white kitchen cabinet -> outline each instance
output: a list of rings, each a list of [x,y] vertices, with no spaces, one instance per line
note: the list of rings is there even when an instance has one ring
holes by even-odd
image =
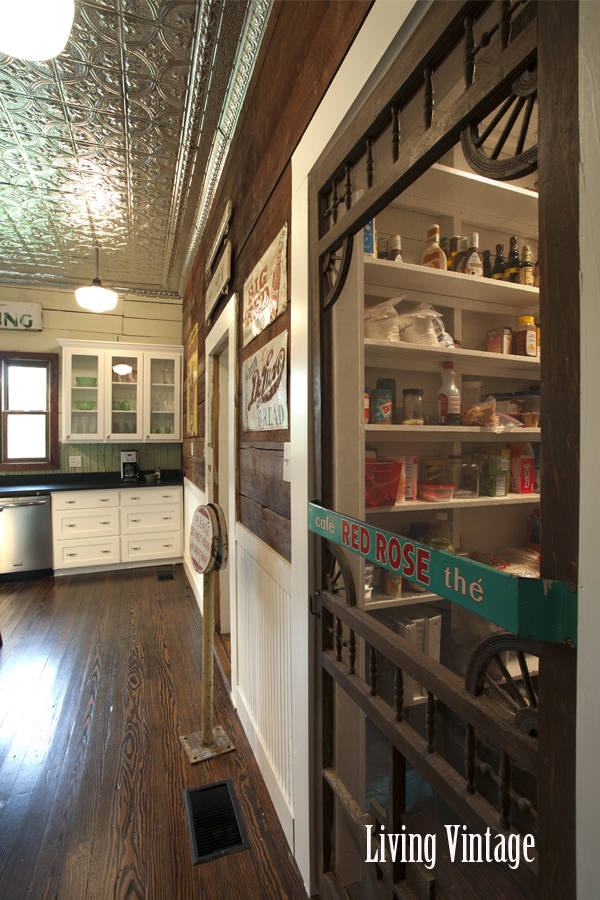
[[[159,350],[144,352],[144,414],[143,419],[144,439],[148,441],[165,441],[181,439],[182,419],[182,355]]]
[[[112,489],[104,491],[78,491],[56,492],[52,494],[53,550],[53,567],[57,576],[71,570],[94,571],[100,568],[125,568],[150,564],[156,560],[181,563],[183,543],[183,490],[181,486],[143,488],[135,486],[125,489]]]
[[[521,315],[538,315],[540,291],[536,288],[426,268],[419,264],[429,222],[440,222],[442,235],[481,233],[480,248],[492,250],[492,264],[497,242],[506,245],[512,233],[533,248],[532,259],[537,257],[537,193],[436,164],[375,219],[379,234],[401,234],[404,263],[364,256],[361,240],[357,240],[345,287],[333,311],[335,399],[333,428],[336,510],[392,532],[408,534],[411,523],[433,521],[438,510],[449,514],[455,548],[496,550],[525,544],[526,518],[540,503],[540,495],[511,493],[504,497],[455,498],[446,502],[405,501],[386,507],[365,508],[364,472],[366,447],[388,456],[412,455],[441,459],[473,450],[474,445],[503,445],[508,441],[538,442],[541,428],[529,428],[500,433],[484,427],[384,424],[364,424],[364,388],[376,389],[378,379],[393,378],[396,382],[396,405],[401,410],[403,388],[421,388],[424,392],[424,414],[435,417],[443,361],[453,361],[459,390],[465,380],[481,381],[483,397],[492,392],[526,391],[540,380],[540,359],[486,352],[486,330],[505,325],[515,328]],[[428,303],[443,315],[446,330],[462,344],[460,350],[364,338],[363,309],[387,299],[404,297],[413,304]],[[356,556],[349,561],[359,589],[359,601],[366,609],[409,605],[439,598],[431,594],[388,596],[376,588],[370,597],[359,588],[364,579],[364,562]]]
[[[63,351],[62,374],[62,442],[176,442],[182,440],[182,370],[183,346],[157,347],[150,345],[86,341],[82,342],[58,339]]]

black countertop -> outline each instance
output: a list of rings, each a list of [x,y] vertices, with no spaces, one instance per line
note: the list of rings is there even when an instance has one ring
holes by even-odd
[[[117,489],[135,486],[135,488],[168,487],[183,484],[183,473],[179,470],[161,470],[161,483],[148,483],[144,481],[143,474],[137,482],[123,482],[119,472],[45,475],[9,475],[0,477],[0,497],[15,496],[30,496],[60,491]]]

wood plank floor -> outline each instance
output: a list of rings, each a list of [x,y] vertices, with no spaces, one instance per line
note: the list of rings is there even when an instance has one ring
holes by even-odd
[[[239,900],[306,899],[303,886],[251,751],[218,674],[215,678],[215,723],[223,725],[237,747],[234,753],[192,767],[177,738],[201,728],[201,615],[180,567],[174,567],[175,580],[158,583],[155,568],[0,584],[0,628],[5,644],[0,650],[0,900]],[[231,777],[250,842],[250,848],[198,866],[193,866],[183,796],[185,789]]]

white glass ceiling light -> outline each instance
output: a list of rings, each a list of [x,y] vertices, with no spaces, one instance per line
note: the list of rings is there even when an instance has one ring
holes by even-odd
[[[101,286],[101,282],[98,276],[99,252],[99,248],[95,246],[96,275],[92,282],[91,286],[79,288],[75,291],[78,304],[85,309],[95,312],[102,312],[114,309],[116,305],[118,297],[116,293]]]
[[[27,4],[21,4],[12,0],[0,0],[0,52],[24,60],[41,61],[53,58],[62,52],[69,38],[74,16],[74,0],[27,0]]]
[[[113,371],[117,374],[122,375],[126,375],[132,372],[132,366],[124,364],[118,364],[113,367]]]

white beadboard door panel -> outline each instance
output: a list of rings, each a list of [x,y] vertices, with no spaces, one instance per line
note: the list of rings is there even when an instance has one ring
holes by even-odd
[[[293,751],[291,666],[292,622],[291,596],[289,592],[289,578],[273,578],[280,568],[288,565],[267,547],[260,562],[243,546],[236,541],[237,577],[237,679],[234,690],[238,711],[290,845],[293,848]],[[262,564],[268,555],[274,557],[268,571]],[[245,531],[238,522],[237,532]],[[279,581],[288,581],[284,587]]]

